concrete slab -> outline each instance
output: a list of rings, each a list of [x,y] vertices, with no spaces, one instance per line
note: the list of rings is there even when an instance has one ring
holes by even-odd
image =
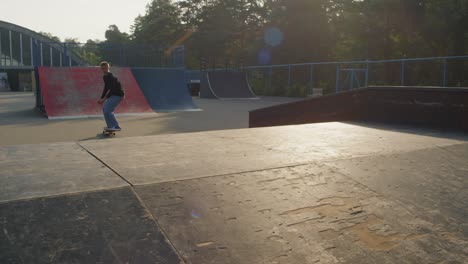
[[[323,123],[262,128],[238,130],[220,136],[231,139],[237,142],[248,143],[271,149],[296,155],[310,161],[343,159],[362,156],[404,152],[436,146],[446,146],[468,142],[468,136],[462,133],[420,129],[408,127],[373,125],[362,123],[352,123],[331,122]]]
[[[49,198],[42,198],[33,200],[4,203],[0,203],[0,221],[2,229],[0,233],[0,263],[72,264],[73,263],[136,263],[140,264],[161,263],[176,264],[183,263],[174,250],[150,214],[139,201],[130,188],[121,188],[115,190]]]
[[[423,219],[446,226],[450,232],[457,233],[468,241],[468,165],[467,161],[468,153],[468,143],[454,146],[439,147],[400,154],[396,154],[337,161],[325,163],[337,169],[343,174],[367,186],[382,195],[402,203],[416,215]]]
[[[113,138],[107,140],[6,147],[0,148],[0,220],[3,230],[0,234],[0,263],[18,262],[53,263],[133,263],[178,263],[179,259],[154,260],[166,254],[160,253],[155,231],[145,238],[143,232],[159,225],[187,263],[441,263],[464,263],[468,258],[468,241],[466,231],[466,158],[468,154],[466,135],[406,128],[386,128],[375,126],[339,123],[319,124],[126,138]],[[119,175],[135,185],[136,196]],[[156,218],[152,218],[145,209],[146,205]],[[59,196],[49,198],[31,199],[44,196]],[[60,196],[64,194],[90,192],[81,194]]]
[[[312,164],[287,168],[155,184],[135,187],[138,194],[155,216],[168,237],[186,261],[193,264],[220,263],[382,263],[463,263],[468,259],[468,242],[459,232],[449,231],[446,225],[431,222],[415,215],[402,204],[382,196],[359,183],[324,165]]]
[[[426,148],[430,146],[448,146],[465,142],[461,139],[437,137],[397,131],[390,131],[350,124],[340,123],[326,123],[306,125],[248,129],[216,131],[198,133],[119,139],[108,141],[93,141],[79,142],[82,146],[91,152],[133,184],[144,184],[251,171],[315,162],[389,153],[395,153]]]
[[[39,197],[113,188],[128,186],[126,182],[75,143],[53,143],[55,144],[28,145],[0,147],[0,202]]]
[[[223,139],[219,135],[224,135],[223,131],[218,133],[197,133],[157,136],[120,139],[115,139],[111,141],[92,141],[80,142],[80,144],[131,183],[135,185],[178,180],[201,177],[221,175],[225,174],[286,166],[301,163],[304,159],[289,154],[271,150],[247,143],[237,142],[227,139]]]
[[[180,133],[228,129],[248,128],[249,110],[255,109],[282,103],[300,100],[300,98],[268,97],[263,97],[259,100],[219,100],[201,99],[194,97],[194,102],[204,111],[196,111],[172,113],[155,113],[151,115],[117,117],[123,130],[118,134],[118,138],[141,136]],[[38,112],[33,110],[35,103],[34,94],[30,93],[18,95],[8,93],[4,95],[0,94],[0,146],[26,144],[34,144],[51,142],[64,142],[94,139],[98,139],[97,134],[101,133],[105,123],[103,118],[75,119],[67,120],[49,120],[45,118]]]

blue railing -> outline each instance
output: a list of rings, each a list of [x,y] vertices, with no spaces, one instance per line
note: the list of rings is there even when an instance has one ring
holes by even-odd
[[[28,42],[21,39],[9,37],[10,51],[8,54],[4,54],[0,48],[0,67],[5,68],[29,69],[37,66],[54,67],[66,67],[96,65],[102,60],[110,61],[112,65],[119,66],[154,67],[184,67],[185,63],[185,49],[183,45],[168,48],[147,44],[131,44],[103,43],[66,43],[50,41],[42,41],[29,37]],[[20,43],[14,45],[11,43]]]
[[[296,67],[310,67],[308,82],[310,92],[317,75],[313,73],[315,69],[323,65],[335,66],[335,93],[343,90],[355,88],[354,84],[358,83],[361,87],[383,82],[372,75],[373,68],[380,64],[385,65],[399,63],[399,80],[398,85],[404,86],[408,84],[409,74],[409,63],[427,62],[442,63],[440,70],[440,77],[439,81],[432,83],[431,86],[441,86],[445,87],[450,86],[448,80],[448,63],[457,60],[466,60],[468,63],[468,55],[464,56],[452,56],[440,57],[418,58],[393,59],[389,60],[367,60],[345,61],[321,62],[317,62],[290,64],[272,65],[250,66],[242,68],[249,71],[258,70],[263,70],[266,74],[267,78],[269,78],[268,83],[271,83],[271,79],[273,75],[273,70],[282,69],[287,69],[287,88],[289,89],[293,81],[292,73]],[[459,76],[458,85],[451,86],[461,86],[468,81],[468,77],[465,72],[463,76]],[[362,73],[361,80],[358,79],[358,73]],[[345,73],[345,77],[344,81],[340,78],[344,75],[341,73]],[[350,65],[355,66],[350,69],[345,67]],[[437,73],[430,73],[431,77]],[[354,67],[357,65],[361,67]],[[468,68],[468,65],[464,67]]]

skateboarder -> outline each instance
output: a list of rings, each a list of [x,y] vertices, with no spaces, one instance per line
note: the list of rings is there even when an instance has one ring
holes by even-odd
[[[113,131],[120,131],[121,129],[114,115],[114,111],[124,97],[125,94],[119,81],[110,71],[110,66],[108,62],[104,61],[100,63],[100,67],[103,73],[103,78],[105,86],[100,99],[98,100],[98,104],[103,104],[103,112],[104,116],[107,126],[106,130]]]

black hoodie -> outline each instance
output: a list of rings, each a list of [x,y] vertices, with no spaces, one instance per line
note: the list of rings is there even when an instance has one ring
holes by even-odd
[[[105,84],[103,92],[101,96],[101,99],[108,98],[112,96],[117,96],[124,97],[125,94],[120,82],[112,73],[108,73],[108,74],[103,76],[104,84]]]

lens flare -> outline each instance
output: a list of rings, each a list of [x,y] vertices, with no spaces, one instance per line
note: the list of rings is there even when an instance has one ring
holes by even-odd
[[[267,29],[264,34],[264,40],[266,44],[271,46],[274,47],[275,47],[281,44],[283,40],[283,34],[280,29],[276,28],[277,27],[273,27]]]
[[[193,210],[191,211],[191,215],[193,218],[197,218],[197,219],[201,218],[200,214],[199,214]]]

